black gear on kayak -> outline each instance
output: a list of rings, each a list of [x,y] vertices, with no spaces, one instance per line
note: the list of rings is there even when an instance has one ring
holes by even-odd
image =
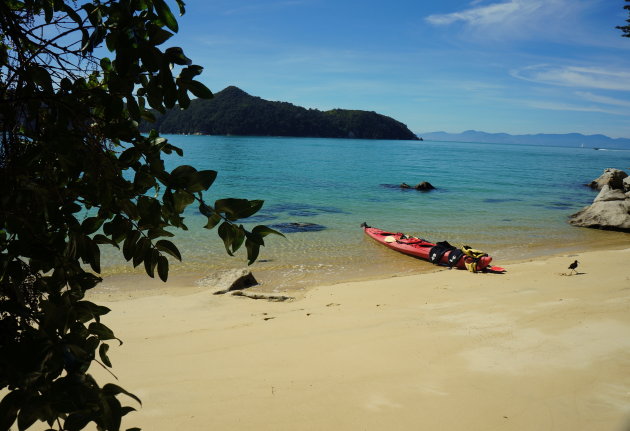
[[[451,251],[457,249],[446,241],[436,243],[435,247],[432,247],[429,253],[429,259],[432,263],[436,264],[440,264],[440,261],[446,252]]]
[[[460,249],[456,249],[451,251],[448,258],[448,264],[449,268],[452,268],[457,265],[460,259],[464,256],[464,252]]]

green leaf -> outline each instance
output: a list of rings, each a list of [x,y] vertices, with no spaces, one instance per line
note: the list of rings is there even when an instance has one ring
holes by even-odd
[[[241,225],[237,228],[233,225],[234,237],[232,244],[232,251],[235,252],[241,247],[245,238],[245,234],[244,229],[242,225]]]
[[[72,431],[79,431],[86,427],[93,419],[92,415],[84,412],[78,412],[70,414],[65,420],[64,423],[63,430]]]
[[[180,15],[184,15],[185,13],[185,4],[183,0],[176,0],[176,4],[177,3],[179,7]]]
[[[100,316],[107,314],[111,311],[109,308],[95,304],[89,301],[83,300],[75,303],[75,310],[77,314],[77,320],[82,323],[92,320],[100,321]]]
[[[85,240],[88,247],[87,251],[88,261],[93,271],[97,273],[101,273],[100,264],[100,249],[97,243],[90,238],[85,236]]]
[[[213,98],[213,94],[205,85],[198,81],[192,80],[187,85],[190,92],[194,95],[199,98],[205,99],[209,99]]]
[[[100,60],[100,65],[102,69],[104,72],[108,72],[112,71],[112,64],[110,59],[106,57],[105,57]]]
[[[264,237],[270,234],[278,235],[282,237],[285,237],[285,235],[278,231],[263,225],[258,225],[252,229],[252,233],[256,234],[262,237]]]
[[[136,267],[141,263],[142,263],[146,256],[148,251],[150,251],[151,241],[145,237],[141,237],[136,246],[133,255],[133,266]]]
[[[221,199],[216,201],[214,207],[215,211],[225,213],[228,219],[232,221],[242,218],[246,218],[251,216],[257,212],[263,205],[265,201],[259,200],[254,200],[250,201],[246,199],[241,199],[229,198],[227,199]]]
[[[164,53],[167,60],[172,63],[184,66],[188,66],[192,64],[192,61],[184,55],[183,50],[179,47],[173,47],[166,49]]]
[[[247,251],[248,261],[248,265],[249,265],[253,264],[256,260],[259,254],[260,246],[261,245],[253,241],[248,238],[245,242],[246,249]]]
[[[128,261],[132,259],[135,254],[135,250],[137,246],[136,244],[139,239],[141,235],[140,231],[135,230],[128,234],[123,244],[123,254],[124,258]]]
[[[118,248],[118,244],[109,238],[101,234],[98,234],[93,237],[93,240],[98,244],[109,244]]]
[[[157,266],[158,274],[160,278],[163,282],[166,282],[168,278],[169,266],[168,259],[164,256],[158,256],[157,261]]]
[[[88,235],[93,233],[99,229],[102,225],[104,221],[104,220],[98,217],[89,217],[83,221],[81,226],[84,234]]]
[[[88,331],[92,334],[96,335],[100,340],[119,339],[114,335],[113,331],[103,324],[99,322],[92,322],[88,327]]]
[[[102,390],[106,395],[115,396],[121,394],[127,395],[136,401],[141,405],[142,405],[141,399],[119,386],[114,384],[108,383],[103,386]]]
[[[174,32],[178,32],[178,26],[177,21],[171,11],[167,4],[162,0],[153,0],[153,4],[157,13],[160,18],[168,28]]]
[[[112,366],[111,362],[107,355],[107,353],[109,349],[109,345],[108,345],[104,343],[100,345],[99,350],[99,355],[103,364],[111,368]]]
[[[196,181],[202,185],[202,190],[204,191],[209,189],[217,178],[217,171],[211,170],[203,170],[197,172]]]
[[[0,402],[0,430],[8,430],[15,421],[17,417],[21,398],[22,394],[19,390],[15,390],[8,393]]]
[[[156,244],[156,248],[159,250],[167,253],[174,257],[180,261],[182,260],[181,254],[180,253],[177,247],[171,241],[167,240],[159,240]]]
[[[182,190],[177,190],[173,195],[174,206],[174,210],[179,214],[180,214],[184,211],[186,207],[194,202],[194,196],[190,193],[186,191]]]
[[[37,421],[38,417],[38,411],[37,404],[32,401],[24,405],[23,405],[19,412],[17,419],[18,426],[18,430],[21,431],[25,430],[29,428]]]
[[[227,222],[223,222],[218,229],[218,234],[222,240],[223,240],[226,252],[231,256],[234,256],[231,250],[231,246],[235,236],[233,232],[232,225]]]
[[[178,102],[180,106],[181,109],[187,109],[189,106],[191,101],[184,86],[180,86],[178,89],[177,96]]]
[[[149,248],[146,252],[144,256],[144,264],[146,273],[152,278],[154,278],[154,271],[158,261],[159,253],[157,250]]]
[[[172,33],[157,26],[149,26],[149,40],[152,45],[156,46],[160,45],[165,42],[173,36],[173,33]]]
[[[183,189],[188,187],[192,183],[196,176],[198,171],[194,167],[187,165],[182,165],[171,171],[169,179],[168,186],[174,189]]]
[[[208,206],[203,202],[201,202],[199,206],[199,210],[201,214],[207,217],[210,217],[216,214],[213,208],[212,208]]]
[[[212,229],[222,220],[221,216],[217,213],[213,213],[212,215],[208,217],[208,221],[204,227],[206,229]]]

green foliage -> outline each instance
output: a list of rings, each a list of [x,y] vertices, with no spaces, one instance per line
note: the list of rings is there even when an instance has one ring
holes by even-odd
[[[176,106],[186,107],[191,95],[208,99],[212,94],[196,77],[203,71],[177,47],[160,48],[179,28],[173,13],[164,0],[122,0],[113,2],[57,0],[6,0],[0,3],[0,182],[3,188],[0,198],[0,389],[6,394],[0,402],[0,431],[16,426],[21,431],[42,420],[52,429],[80,430],[93,421],[99,430],[120,430],[122,417],[135,409],[121,405],[120,397],[140,402],[134,395],[111,383],[101,387],[87,371],[94,361],[106,368],[113,366],[107,355],[110,341],[121,341],[100,319],[110,310],[85,300],[85,293],[100,283],[100,246],[116,247],[135,267],[143,264],[147,275],[167,281],[170,257],[181,261],[182,256],[174,243],[165,238],[173,236],[169,228],[186,229],[183,211],[194,203],[208,219],[207,229],[216,229],[230,255],[245,244],[250,264],[255,260],[267,234],[278,233],[261,225],[249,231],[233,222],[256,212],[263,202],[224,198],[209,206],[202,196],[212,185],[217,172],[182,166],[167,172],[161,154],[183,153],[154,131],[142,136],[137,125]],[[112,57],[95,58],[93,51],[104,44]],[[176,0],[180,13],[184,13],[184,2]]]
[[[405,125],[389,117],[366,111],[337,109],[323,112],[315,109],[307,109],[284,102],[273,102],[254,97],[233,86],[227,88],[216,94],[212,100],[193,100],[184,112],[177,107],[157,116],[155,124],[142,123],[140,128],[148,131],[153,127],[163,133],[173,133],[221,135],[279,136],[295,136],[341,138],[378,139],[402,139],[415,140],[419,139]]]
[[[622,26],[617,26],[616,28],[623,31],[622,37],[630,37],[630,25],[626,24],[628,25]],[[628,11],[629,15],[630,16],[630,4],[625,4],[624,9]],[[625,21],[630,24],[630,17]],[[624,0],[627,2],[625,3],[630,3],[630,0]]]

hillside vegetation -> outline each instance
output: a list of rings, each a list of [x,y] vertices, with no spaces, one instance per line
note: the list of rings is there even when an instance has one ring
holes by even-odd
[[[181,110],[176,107],[157,117],[155,123],[142,123],[141,128],[146,132],[153,128],[164,134],[196,134],[219,135],[315,137],[340,138],[412,140],[419,139],[404,124],[389,117],[368,111],[336,109],[328,111],[322,111],[314,109],[307,109],[285,102],[268,101],[251,95],[236,87],[231,86],[215,94],[214,98],[209,100],[196,99],[191,102],[187,110]]]

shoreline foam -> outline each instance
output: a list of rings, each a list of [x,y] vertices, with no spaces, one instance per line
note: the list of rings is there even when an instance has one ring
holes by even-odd
[[[435,272],[444,269],[425,261],[401,254],[383,247],[366,238],[366,244],[379,252],[377,258],[383,258],[383,262],[378,267],[374,261],[356,261],[342,271],[336,271],[328,264],[298,265],[294,268],[290,265],[280,266],[273,262],[259,262],[249,267],[260,283],[255,289],[268,293],[288,292],[293,294],[307,291],[318,286],[385,279],[402,276],[411,276]],[[110,273],[105,270],[104,281],[97,287],[98,291],[104,290],[110,292],[110,297],[128,298],[149,295],[171,294],[184,295],[198,292],[204,288],[198,285],[197,281],[209,275],[226,269],[247,267],[246,263],[238,255],[232,259],[230,267],[212,266],[206,269],[199,267],[194,270],[186,270],[178,269],[176,261],[171,267],[168,283],[164,283],[157,279],[149,279],[142,266],[134,269],[129,267],[126,272]],[[587,250],[584,243],[579,242],[553,246],[543,244],[527,247],[525,251],[510,253],[508,258],[494,257],[492,264],[504,267],[533,260],[546,259],[556,256],[578,253]],[[589,251],[612,250],[621,250],[630,246],[630,234],[619,233],[589,245]]]

